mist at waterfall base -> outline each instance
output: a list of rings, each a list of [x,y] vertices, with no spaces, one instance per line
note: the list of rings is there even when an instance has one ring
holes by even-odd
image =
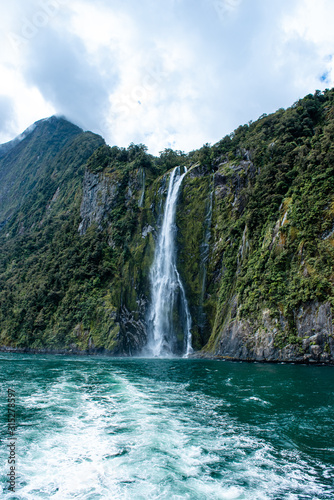
[[[168,356],[177,354],[187,356],[192,352],[191,341],[191,318],[184,288],[178,271],[176,262],[177,258],[175,241],[177,228],[175,223],[176,209],[180,187],[183,179],[187,172],[186,167],[181,174],[181,167],[176,167],[170,175],[168,189],[163,214],[162,222],[156,245],[155,254],[150,274],[151,288],[151,303],[148,314],[148,342],[143,354],[152,355],[156,357]]]
[[[285,500],[334,498],[334,476],[333,415],[334,389],[333,368],[325,367],[236,363],[176,358],[162,359],[76,357],[47,355],[0,354],[1,374],[1,441],[0,450],[1,498],[6,500],[71,499],[93,500],[202,499]],[[16,495],[8,493],[7,473],[8,469],[7,391],[9,387],[16,391]]]

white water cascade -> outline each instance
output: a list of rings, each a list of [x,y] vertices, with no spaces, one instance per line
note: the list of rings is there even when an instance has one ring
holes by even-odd
[[[187,170],[181,174],[181,167],[176,167],[171,173],[165,206],[162,225],[157,242],[154,259],[150,274],[151,286],[151,304],[148,314],[148,348],[151,354],[158,357],[180,353],[187,357],[192,351],[191,342],[191,318],[185,293],[176,264],[176,247],[175,243],[176,229],[175,219],[177,202],[180,187]]]

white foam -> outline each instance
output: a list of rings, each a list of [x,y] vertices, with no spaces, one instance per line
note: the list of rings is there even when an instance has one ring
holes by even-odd
[[[26,411],[25,426],[21,425],[18,432],[20,483],[18,498],[26,500],[50,499],[54,500],[81,499],[129,500],[154,499],[230,499],[261,500],[277,498],[330,498],[319,480],[318,463],[296,450],[279,450],[261,437],[258,427],[243,424],[220,409],[225,407],[225,400],[189,390],[189,382],[165,381],[146,375],[133,374],[126,368],[113,368],[112,364],[102,363],[102,369],[97,361],[93,373],[90,364],[68,367],[67,371],[49,372],[49,379],[38,378],[27,380],[20,386],[20,405]],[[263,404],[267,402],[252,395],[247,401]],[[322,463],[324,476],[330,473],[330,468]],[[2,497],[9,500],[10,496],[6,493]]]

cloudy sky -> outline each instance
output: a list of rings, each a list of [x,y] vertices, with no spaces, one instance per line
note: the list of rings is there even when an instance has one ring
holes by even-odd
[[[263,113],[270,113],[281,107],[287,107],[308,93],[334,86],[334,0],[47,0],[12,0],[0,3],[0,143],[10,140],[35,121],[53,114],[63,115],[86,130],[91,130],[102,135],[110,145],[126,146],[131,142],[147,144],[150,152],[155,154],[167,147],[189,151],[207,142],[214,143],[240,125],[256,119]]]

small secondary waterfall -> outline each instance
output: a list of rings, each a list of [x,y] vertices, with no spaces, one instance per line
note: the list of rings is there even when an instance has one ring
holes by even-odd
[[[151,305],[149,309],[148,320],[149,337],[148,346],[149,351],[155,356],[160,356],[179,353],[181,352],[186,356],[192,352],[191,341],[191,318],[185,293],[176,264],[176,248],[175,241],[176,231],[175,218],[177,201],[180,187],[187,170],[181,175],[181,167],[176,167],[171,173],[165,206],[163,220],[155,251],[154,261],[150,272],[151,286]]]
[[[145,170],[142,168],[140,172],[141,176],[142,190],[141,195],[139,200],[138,205],[140,208],[143,207],[144,202],[145,190]]]
[[[212,180],[212,187],[209,198],[207,203],[206,212],[204,223],[204,236],[203,241],[200,247],[200,256],[201,260],[200,267],[201,291],[200,297],[200,301],[198,309],[198,324],[201,334],[203,335],[206,323],[206,315],[204,311],[203,307],[205,292],[207,272],[207,265],[209,256],[211,231],[212,216],[213,204],[213,196],[214,192],[213,187],[213,178]]]

